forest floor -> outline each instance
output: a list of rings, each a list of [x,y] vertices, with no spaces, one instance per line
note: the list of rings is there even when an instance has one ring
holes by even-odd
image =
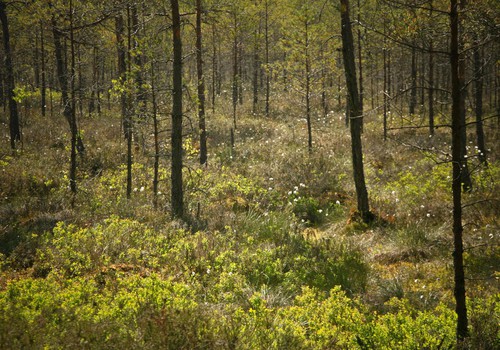
[[[59,115],[44,117],[24,111],[22,149],[13,154],[9,148],[7,118],[2,114],[2,140],[0,151],[0,348],[124,348],[213,349],[424,348],[450,348],[454,343],[451,188],[450,137],[448,128],[439,128],[431,139],[426,128],[393,130],[384,142],[380,116],[366,115],[363,136],[365,170],[371,207],[378,220],[368,225],[357,222],[350,153],[350,136],[340,112],[313,118],[313,151],[308,153],[306,122],[289,106],[280,106],[271,118],[240,112],[234,137],[235,145],[231,148],[232,115],[229,107],[207,117],[209,165],[199,166],[194,116],[186,119],[184,188],[187,217],[185,222],[170,220],[168,117],[162,123],[158,208],[153,208],[153,139],[149,122],[139,123],[133,159],[133,191],[130,199],[126,198],[126,148],[118,116],[104,109],[103,115],[79,119],[87,153],[78,157],[78,193],[73,200],[68,188],[69,150],[67,126]],[[489,168],[477,164],[475,142],[467,144],[474,185],[472,192],[464,195],[464,234],[471,349],[492,349],[500,345],[499,242],[500,145],[496,128],[487,128]],[[402,126],[402,117],[391,119],[391,126]],[[475,140],[472,127],[468,139]],[[422,124],[416,117],[412,125]]]

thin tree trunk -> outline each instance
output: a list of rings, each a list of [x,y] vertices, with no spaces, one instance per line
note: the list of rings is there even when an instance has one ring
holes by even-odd
[[[409,113],[410,115],[414,115],[417,102],[417,68],[416,49],[415,44],[416,46],[415,40],[413,40],[413,44],[411,50],[411,81],[410,96]]]
[[[479,44],[479,39],[477,38],[477,34],[475,34],[474,47],[473,51],[474,65],[474,89],[475,105],[476,127],[476,132],[478,152],[478,157],[481,163],[487,166],[487,161],[485,143],[485,137],[483,127],[483,76],[482,61]]]
[[[126,115],[125,119],[126,123],[126,130],[127,152],[127,182],[126,195],[127,199],[131,199],[132,185],[132,164],[133,160],[132,153],[133,128],[132,111],[132,92],[128,90],[128,85],[127,83],[126,94]],[[126,75],[128,80],[132,72],[132,59],[131,55],[132,47],[132,23],[130,7],[127,7],[127,70]]]
[[[468,167],[467,154],[467,130],[466,119],[465,96],[466,92],[465,81],[465,58],[461,52],[463,49],[463,42],[461,34],[462,28],[462,22],[460,17],[458,14],[458,34],[457,36],[459,57],[458,62],[458,67],[461,85],[461,90],[460,109],[461,125],[464,126],[460,128],[462,144],[461,145],[461,172],[462,190],[465,192],[472,192],[472,181]],[[466,0],[460,0],[459,7],[463,9],[465,6]]]
[[[159,173],[159,160],[160,156],[159,137],[157,110],[155,74],[155,69],[154,60],[151,63],[151,89],[153,120],[154,147],[155,151],[154,156],[154,161],[153,184],[153,205],[156,210],[158,206],[158,195]]]
[[[216,93],[217,85],[216,87],[217,75],[217,55],[216,36],[215,23],[213,23],[212,26],[212,114],[215,114],[216,98]]]
[[[201,4],[201,0],[196,0],[196,53],[197,67],[198,89],[198,110],[199,126],[200,148],[200,164],[204,165],[207,161],[207,139],[205,117],[205,86],[203,70],[202,45],[202,24],[201,17],[202,11]]]
[[[265,114],[268,118],[270,114],[270,78],[269,55],[269,22],[268,24],[269,18],[269,7],[268,0],[265,0],[265,54],[266,76],[266,85],[265,108]]]
[[[360,108],[363,112],[364,98],[363,74],[362,61],[361,33],[360,6],[360,2],[361,1],[357,0],[357,22],[358,20],[357,31],[358,57],[359,79],[359,98]],[[363,118],[361,118],[361,132],[363,132]]]
[[[373,220],[373,214],[369,211],[368,193],[366,188],[363,165],[363,157],[361,137],[362,113],[357,85],[354,51],[354,43],[349,12],[349,0],[340,0],[341,10],[341,30],[343,49],[344,67],[349,98],[350,112],[349,116],[350,120],[351,143],[354,181],[355,183],[357,198],[357,206],[360,217],[365,222],[369,222]]]
[[[387,41],[385,33],[386,31],[386,23],[384,20],[384,33],[383,64],[383,133],[384,141],[388,140],[387,139],[387,114],[388,110],[387,106],[388,100],[388,75],[387,52]]]
[[[16,101],[14,99],[14,92],[15,86],[13,70],[11,47],[10,46],[10,37],[7,13],[6,10],[6,5],[4,1],[0,1],[0,18],[3,34],[4,58],[5,70],[6,88],[10,117],[9,121],[10,139],[10,145],[12,150],[16,149],[16,144],[21,141],[21,131],[18,110]]]
[[[44,26],[42,22],[40,22],[40,35],[41,41],[40,39],[41,59],[41,82],[40,86],[41,100],[41,112],[43,117],[45,117],[46,113],[46,74],[45,69],[46,71],[45,62],[45,45],[44,30]]]
[[[117,45],[117,64],[118,78],[121,82],[121,84],[125,84],[126,76],[126,50],[124,40],[124,21],[121,13],[115,17],[115,33]],[[129,122],[127,116],[127,99],[126,94],[123,90],[120,94],[120,98],[121,114],[124,137],[127,138],[129,129]]]
[[[309,27],[308,19],[305,20],[305,49],[304,47],[305,53],[305,72],[306,84],[305,89],[306,89],[305,93],[306,103],[306,116],[308,136],[308,150],[310,154],[312,151],[312,134],[311,115],[310,98],[311,100],[310,84],[311,76],[310,78],[311,73],[309,51]]]
[[[236,12],[234,15],[234,27],[233,50],[233,71],[232,94],[233,118],[233,126],[236,131],[237,126],[236,115],[238,99],[238,78],[239,80],[238,74],[239,70],[238,69],[238,37],[237,33],[238,27]]]
[[[431,32],[431,37],[429,41],[429,59],[428,66],[429,64],[428,95],[428,99],[429,121],[429,134],[433,137],[435,128],[434,123],[434,65],[434,55],[433,51],[434,47],[433,37],[433,32]],[[433,4],[431,0],[430,5],[430,15],[431,21],[433,14],[433,8],[432,10]]]
[[[52,27],[56,60],[57,74],[61,90],[61,96],[63,104],[63,114],[69,124],[71,136],[70,170],[69,175],[70,189],[73,194],[76,194],[77,190],[76,175],[76,142],[78,131],[74,110],[74,106],[69,96],[70,86],[68,82],[68,72],[64,56],[64,48],[62,44],[62,34],[54,17],[52,17]],[[72,6],[72,2],[70,2],[70,9]]]
[[[464,339],[468,336],[468,324],[466,302],[465,279],[463,257],[463,237],[461,192],[462,178],[461,174],[463,171],[462,145],[465,141],[462,137],[462,131],[465,127],[462,116],[464,103],[464,96],[463,92],[464,80],[463,71],[460,67],[459,38],[459,22],[458,5],[457,0],[450,0],[451,7],[450,16],[450,30],[451,34],[450,51],[450,60],[452,84],[452,152],[453,174],[452,186],[453,198],[453,223],[454,245],[453,259],[454,265],[454,293],[456,304],[457,323],[456,334],[458,342],[462,343]]]
[[[172,120],[172,133],[171,137],[172,149],[171,179],[172,185],[172,191],[171,195],[172,205],[172,215],[176,218],[183,218],[184,212],[182,172],[183,163],[182,158],[182,119],[183,115],[182,104],[182,65],[183,67],[182,56],[181,29],[178,0],[170,0],[172,12],[173,32],[173,51],[174,55],[173,64],[173,97]]]
[[[33,61],[34,79],[34,86],[37,90],[40,86],[40,67],[39,46],[39,40],[38,33],[35,33],[35,38],[34,53],[33,51],[34,57]]]
[[[258,103],[258,94],[260,65],[261,65],[260,60],[260,56],[259,54],[260,46],[259,44],[260,42],[261,22],[259,18],[259,23],[258,29],[254,29],[254,40],[253,71],[253,83],[252,81],[253,89],[252,113],[255,114],[257,113]],[[257,6],[257,1],[255,1],[255,5]],[[259,11],[259,17],[261,13]]]
[[[138,12],[136,3],[131,8],[132,32],[133,41],[134,61],[134,69],[135,73],[134,77],[135,79],[136,99],[138,107],[139,118],[143,119],[146,112],[147,105],[146,91],[143,86],[143,80],[144,57],[140,50],[139,43],[142,35],[139,20]]]
[[[240,40],[238,47],[238,101],[239,105],[243,105],[243,44]]]

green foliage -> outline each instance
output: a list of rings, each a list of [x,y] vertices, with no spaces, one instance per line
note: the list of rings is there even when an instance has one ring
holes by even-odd
[[[148,276],[119,276],[107,279],[105,284],[96,280],[80,277],[64,281],[53,278],[12,281],[0,294],[0,347],[5,348],[71,348],[81,346],[112,349],[129,348],[159,348],[172,349],[201,347],[211,349],[231,347],[241,349],[320,349],[343,348],[411,349],[449,347],[454,343],[454,314],[452,310],[441,305],[434,310],[423,312],[417,311],[406,301],[390,301],[393,312],[383,315],[371,314],[357,301],[351,299],[337,287],[325,293],[306,287],[294,299],[284,305],[274,304],[271,290],[262,289],[243,297],[244,304],[215,304],[199,302],[195,289],[184,283],[179,283],[152,273]],[[493,301],[489,301],[481,312],[490,311]]]
[[[435,310],[425,311],[418,311],[406,300],[393,299],[387,303],[394,310],[384,315],[376,316],[375,320],[361,328],[358,342],[365,348],[388,349],[420,349],[427,348],[431,349],[446,348],[451,348],[455,343],[455,314],[451,309],[442,305],[438,306]]]
[[[46,241],[39,250],[37,259],[41,265],[39,268],[47,268],[52,269],[56,272],[60,272],[69,277],[80,276],[90,272],[94,273],[102,269],[113,265],[126,264],[131,265],[131,268],[156,268],[163,264],[168,247],[168,243],[165,236],[159,235],[150,229],[136,221],[112,217],[103,224],[92,227],[79,228],[74,225],[59,224],[54,228],[52,237],[47,236]]]

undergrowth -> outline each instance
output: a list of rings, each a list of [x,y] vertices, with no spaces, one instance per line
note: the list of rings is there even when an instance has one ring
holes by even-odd
[[[81,120],[87,152],[78,158],[78,194],[73,199],[68,190],[68,138],[65,126],[55,117],[43,120],[34,113],[25,127],[23,149],[13,154],[5,141],[0,148],[0,348],[209,349],[447,349],[455,346],[451,220],[450,164],[437,162],[433,154],[381,139],[378,121],[364,123],[365,163],[372,210],[378,219],[367,225],[353,220],[356,207],[350,164],[349,138],[341,117],[333,113],[314,121],[315,141],[312,153],[307,151],[305,127],[282,106],[272,118],[240,115],[233,148],[230,143],[231,113],[225,110],[209,119],[209,166],[199,166],[195,133],[185,138],[185,181],[187,221],[171,221],[167,144],[162,140],[157,209],[153,208],[153,162],[151,139],[134,145],[132,199],[126,199],[125,145],[115,113]],[[471,337],[468,346],[472,349],[499,348],[498,256],[498,185],[500,166],[495,148],[490,154],[489,168],[473,166],[474,191],[464,195],[465,253]],[[437,129],[435,139],[426,142],[437,148],[447,149],[445,132]],[[401,136],[425,139],[422,135]]]

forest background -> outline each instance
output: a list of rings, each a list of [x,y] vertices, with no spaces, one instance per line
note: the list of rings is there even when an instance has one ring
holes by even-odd
[[[143,1],[0,1],[4,65],[0,71],[1,136],[0,149],[0,348],[283,349],[441,349],[450,348],[495,349],[500,347],[499,240],[499,185],[500,75],[499,71],[500,3],[494,0],[359,0],[353,1],[239,0]]]

